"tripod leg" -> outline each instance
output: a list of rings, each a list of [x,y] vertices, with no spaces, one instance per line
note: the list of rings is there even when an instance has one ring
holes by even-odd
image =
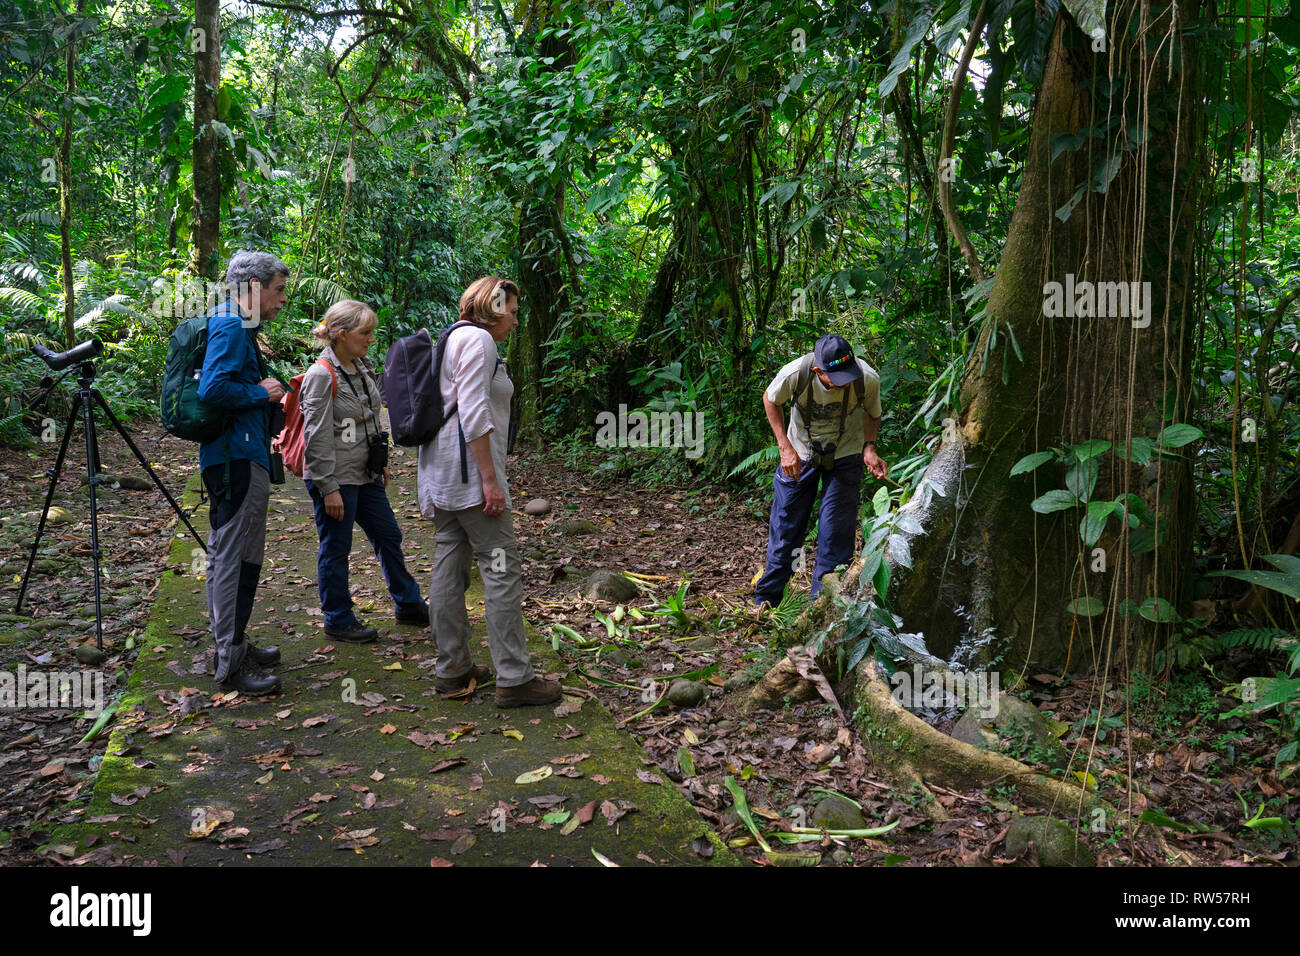
[[[99,404],[104,410],[111,422],[133,452],[140,463],[194,538],[206,552],[206,545],[192,526],[183,510],[163,484],[146,459],[135,444],[127,431],[113,413],[99,391],[92,389],[92,393]]]
[[[65,429],[60,448],[52,473],[39,525],[31,550],[14,613],[21,614],[29,578],[46,524],[53,497],[66,455],[72,431],[77,419],[78,403],[74,400]]]
[[[97,648],[103,650],[102,636],[100,551],[98,543],[97,522],[97,499],[96,495],[98,454],[97,442],[91,397],[95,390],[85,387],[78,394],[82,409],[86,435],[87,455],[87,465],[89,489],[91,524],[92,557],[94,573]]]

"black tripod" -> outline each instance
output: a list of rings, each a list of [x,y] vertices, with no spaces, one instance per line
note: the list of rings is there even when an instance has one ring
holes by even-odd
[[[79,414],[85,431],[91,522],[92,555],[95,573],[95,599],[97,647],[102,650],[102,631],[100,553],[98,540],[96,487],[99,482],[99,460],[94,415],[94,404],[100,407],[194,538],[206,553],[206,546],[192,526],[183,510],[166,488],[110,408],[101,394],[93,385],[96,373],[93,362],[87,360],[80,363],[80,373],[77,380],[80,387],[74,394],[72,406],[48,489],[40,521],[24,575],[15,612],[21,614],[29,577],[34,563],[72,434]],[[32,407],[39,408],[58,384],[71,373],[71,369],[57,381],[45,380],[46,389]],[[64,366],[50,361],[62,356],[41,355],[56,371]]]

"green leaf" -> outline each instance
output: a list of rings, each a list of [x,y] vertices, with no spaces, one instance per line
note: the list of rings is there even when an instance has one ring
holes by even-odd
[[[881,551],[878,549],[872,551],[867,557],[859,579],[859,587],[863,587],[869,582],[873,581],[877,571],[881,564],[883,555]]]
[[[724,786],[732,795],[737,815],[765,852],[771,852],[771,848],[758,829],[750,812],[745,794],[742,789],[729,774],[724,779]]]
[[[1082,502],[1088,501],[1095,486],[1099,471],[1100,461],[1095,458],[1089,458],[1073,466],[1067,470],[1065,481],[1068,490]]]
[[[1168,623],[1178,621],[1179,617],[1173,606],[1166,600],[1157,597],[1145,599],[1138,610],[1139,615],[1149,621],[1160,623]]]
[[[1053,459],[1054,455],[1052,451],[1040,451],[1028,455],[1019,460],[1010,471],[1010,477],[1035,470],[1043,464]]]
[[[1034,500],[1029,507],[1036,512],[1046,514],[1066,509],[1081,504],[1075,495],[1068,491],[1061,489],[1054,489]]]
[[[889,511],[890,501],[889,491],[887,487],[882,485],[873,496],[872,503],[874,513],[878,517],[882,516]]]
[[[902,535],[894,534],[889,536],[888,541],[891,558],[896,562],[909,569],[912,569],[912,559],[908,539]]]
[[[1158,810],[1149,809],[1142,812],[1139,818],[1139,822],[1151,823],[1162,827],[1175,829],[1189,833],[1196,832],[1196,828],[1190,825],[1178,822]]]
[[[968,24],[970,15],[968,4],[960,4],[958,12],[954,15],[936,31],[933,43],[939,53],[947,52]]]
[[[1122,163],[1122,153],[1117,153],[1102,164],[1095,173],[1091,185],[1093,191],[1104,194],[1117,174]]]
[[[235,144],[232,131],[226,123],[213,119],[210,124],[214,134],[222,138],[226,141],[228,147],[233,149]]]
[[[1069,199],[1053,213],[1060,221],[1065,222],[1069,219],[1074,209],[1082,199],[1087,189],[1087,185],[1080,185]]]
[[[890,565],[886,562],[882,561],[874,576],[873,581],[876,593],[883,599],[887,599],[890,580]]]
[[[933,19],[933,11],[928,7],[922,7],[910,24],[901,45],[890,64],[888,71],[879,86],[879,93],[882,98],[890,95],[896,87],[899,77],[906,71],[910,64],[913,50],[929,30]]]
[[[1117,454],[1129,461],[1144,467],[1150,463],[1156,447],[1153,440],[1144,436],[1134,436],[1131,440],[1130,449],[1127,453],[1123,448],[1117,449]]]
[[[1135,616],[1139,612],[1138,605],[1130,598],[1126,598],[1120,604],[1117,613],[1123,619],[1129,619]]]
[[[1238,579],[1258,586],[1277,591],[1293,599],[1300,600],[1300,558],[1290,555],[1264,555],[1264,559],[1280,569],[1281,573],[1277,572],[1250,570],[1229,570],[1208,572],[1206,576],[1218,576]]]
[[[677,749],[677,765],[680,771],[684,776],[691,777],[696,776],[696,771],[695,766],[691,752],[687,747],[682,746]]]
[[[1060,133],[1053,136],[1051,140],[1051,163],[1062,153],[1069,151],[1075,151],[1082,147],[1088,138],[1081,133]]]
[[[1081,463],[1104,453],[1112,447],[1110,442],[1098,439],[1090,439],[1085,442],[1068,447]]]
[[[1066,7],[1070,12],[1083,34],[1090,38],[1096,37],[1099,33],[1104,36],[1105,32],[1105,22],[1106,0],[1063,0]]]
[[[119,701],[115,699],[112,703],[101,712],[86,734],[78,743],[84,743],[92,739],[100,733],[114,717],[117,711]]]
[[[1108,517],[1119,507],[1116,501],[1089,501],[1087,507],[1087,513],[1081,523],[1080,533],[1083,541],[1088,548],[1096,544],[1104,530]]]
[[[1178,448],[1203,437],[1203,432],[1197,427],[1184,423],[1177,423],[1167,426],[1161,433],[1159,441],[1162,446],[1170,448]]]
[[[1104,604],[1096,597],[1089,596],[1072,600],[1066,606],[1067,612],[1078,616],[1092,617],[1101,614],[1104,610]]]

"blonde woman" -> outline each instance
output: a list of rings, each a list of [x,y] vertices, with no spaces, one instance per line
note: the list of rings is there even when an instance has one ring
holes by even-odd
[[[323,346],[318,360],[304,376],[300,399],[305,435],[304,478],[314,505],[320,544],[318,555],[318,583],[326,636],[358,644],[377,640],[377,630],[362,624],[354,615],[348,580],[354,523],[364,530],[379,560],[390,593],[396,605],[396,622],[427,627],[430,612],[405,564],[401,547],[402,535],[386,494],[388,437],[383,430],[380,412],[385,402],[381,379],[365,356],[374,339],[377,316],[366,304],[348,299],[330,307],[312,334]]]
[[[444,410],[455,410],[432,440],[419,448],[418,488],[421,512],[436,522],[436,546],[430,598],[432,631],[438,647],[436,688],[443,694],[456,693],[493,676],[486,666],[473,664],[469,644],[471,630],[465,603],[471,555],[476,558],[484,588],[486,622],[491,656],[496,669],[495,703],[501,707],[554,703],[562,697],[559,683],[536,677],[531,664],[523,622],[521,564],[511,516],[505,462],[513,385],[496,348],[518,324],[519,292],[515,283],[491,275],[472,282],[459,301],[459,322],[448,331],[440,378]]]

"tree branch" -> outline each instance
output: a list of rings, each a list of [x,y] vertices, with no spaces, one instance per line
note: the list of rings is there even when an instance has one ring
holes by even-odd
[[[940,207],[953,238],[966,261],[973,280],[977,283],[984,280],[985,275],[977,254],[956,214],[952,201],[950,183],[942,173],[952,155],[957,117],[961,95],[973,53],[985,25],[987,14],[987,0],[982,1],[962,53],[949,97],[940,154],[938,191]]]

